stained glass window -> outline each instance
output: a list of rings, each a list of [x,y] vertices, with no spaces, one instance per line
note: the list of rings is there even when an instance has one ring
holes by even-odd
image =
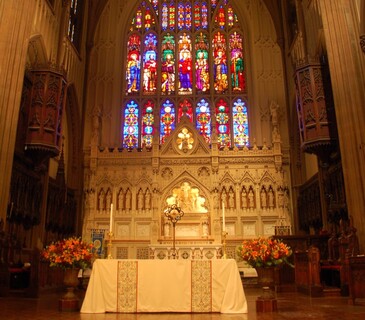
[[[124,123],[123,138],[124,144],[123,146],[128,149],[132,149],[137,147],[138,145],[138,124],[139,108],[135,101],[131,100],[127,105],[125,109],[124,116]]]
[[[211,115],[210,111],[209,104],[205,99],[201,99],[197,104],[196,111],[196,126],[199,131],[199,132],[205,139],[207,143],[211,143]]]
[[[159,133],[159,143],[163,144],[185,115],[208,144],[212,143],[212,136],[215,132],[219,147],[242,147],[249,144],[249,105],[247,93],[245,49],[245,34],[232,1],[226,0],[162,0],[145,0],[138,3],[130,21],[126,36],[126,48],[123,56],[125,77],[122,82],[122,99],[123,103],[122,122],[122,145],[126,148],[151,148],[154,134]]]
[[[248,144],[248,129],[247,108],[245,102],[238,98],[233,104],[233,108],[232,112],[233,116],[233,124],[234,140],[234,144],[238,147],[242,147]]]
[[[218,140],[218,144],[221,146],[225,146],[229,147],[231,146],[230,135],[230,121],[229,110],[227,102],[223,99],[219,99],[219,100],[216,104],[216,128]]]
[[[70,10],[68,28],[68,36],[70,40],[76,48],[78,51],[80,48],[82,30],[83,18],[82,20],[83,14],[83,0],[71,0],[70,3]]]
[[[142,148],[144,147],[148,149],[152,148],[152,144],[154,131],[154,105],[153,101],[149,100],[145,103],[145,104],[143,108],[142,115],[142,134],[141,132],[142,140]]]
[[[167,99],[162,105],[160,116],[160,139],[161,143],[164,143],[166,138],[168,137],[175,128],[175,109],[173,103],[169,100]]]

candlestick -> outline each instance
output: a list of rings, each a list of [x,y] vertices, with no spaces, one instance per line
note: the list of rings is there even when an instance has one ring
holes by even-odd
[[[222,203],[222,230],[224,231],[226,230],[225,226],[226,228],[225,223],[225,205],[223,200]]]
[[[226,248],[226,238],[228,233],[225,231],[223,231],[222,234],[222,247],[223,245],[222,252],[222,259],[227,259]]]
[[[107,252],[107,259],[113,259],[111,252],[112,250],[112,243],[113,233],[110,231],[108,234]]]
[[[109,230],[111,234],[112,231],[113,217],[113,204],[111,204],[110,209],[110,226]]]

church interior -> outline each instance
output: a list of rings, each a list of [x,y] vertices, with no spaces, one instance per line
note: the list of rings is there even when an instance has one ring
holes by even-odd
[[[25,1],[0,1],[0,294],[0,314],[11,320],[20,303],[25,303],[29,319],[57,318],[57,305],[46,301],[64,287],[62,270],[56,270],[41,259],[41,250],[53,242],[75,235],[94,245],[98,259],[135,260],[201,260],[236,259],[248,303],[248,312],[236,319],[270,319],[256,312],[255,300],[261,291],[251,274],[252,268],[240,258],[237,248],[245,239],[266,238],[282,239],[292,250],[290,262],[275,273],[275,291],[278,301],[275,319],[308,319],[314,316],[320,319],[354,319],[365,314],[365,169],[365,0],[124,0],[29,0]],[[181,319],[227,319],[225,314],[180,314]],[[137,319],[137,315],[107,314],[100,319]],[[70,313],[70,319],[99,319],[94,315]],[[88,285],[81,276],[79,288],[81,297]]]

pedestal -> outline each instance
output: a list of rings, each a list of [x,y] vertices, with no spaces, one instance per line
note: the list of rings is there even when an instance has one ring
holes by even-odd
[[[257,298],[256,303],[256,311],[259,312],[272,312],[277,311],[277,300],[270,287],[263,287],[263,290],[262,295]]]
[[[267,299],[259,297],[256,301],[256,311],[259,312],[273,312],[277,311],[277,299],[273,298],[271,299]]]
[[[79,311],[79,299],[75,293],[75,289],[79,283],[78,277],[79,269],[66,269],[64,273],[64,284],[66,287],[66,292],[60,300],[59,298],[59,310],[62,311]]]
[[[71,312],[78,311],[80,310],[79,305],[79,300],[77,299],[59,299],[59,311],[66,312]]]

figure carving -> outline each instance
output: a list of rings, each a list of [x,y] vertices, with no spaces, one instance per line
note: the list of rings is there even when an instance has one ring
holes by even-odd
[[[131,194],[130,190],[127,190],[126,194],[125,207],[126,210],[130,210],[131,208]]]
[[[252,190],[252,188],[249,192],[248,197],[249,203],[249,207],[250,209],[254,208],[254,194]]]
[[[242,208],[246,209],[247,207],[247,193],[245,189],[242,191],[241,197],[242,199]]]
[[[99,194],[98,201],[98,208],[99,210],[103,210],[104,208],[104,196],[105,198],[104,190],[102,189]]]
[[[106,196],[106,206],[107,207],[103,208],[107,210],[110,209],[111,205],[111,193],[109,189]]]
[[[151,195],[149,191],[150,190],[147,190],[145,196],[145,209],[148,210],[151,208]]]
[[[278,104],[272,101],[270,105],[270,110],[272,123],[274,127],[278,125],[278,110],[279,108]]]
[[[231,190],[229,194],[229,208],[233,208],[235,207],[234,202],[234,192]]]
[[[137,204],[137,208],[138,210],[142,210],[143,208],[144,196],[142,192],[142,190],[140,190],[138,194]]]
[[[123,210],[124,208],[124,197],[123,190],[121,189],[118,196],[118,208],[119,210]]]
[[[261,206],[262,208],[266,208],[267,206],[267,197],[265,189],[262,189],[261,192]]]

